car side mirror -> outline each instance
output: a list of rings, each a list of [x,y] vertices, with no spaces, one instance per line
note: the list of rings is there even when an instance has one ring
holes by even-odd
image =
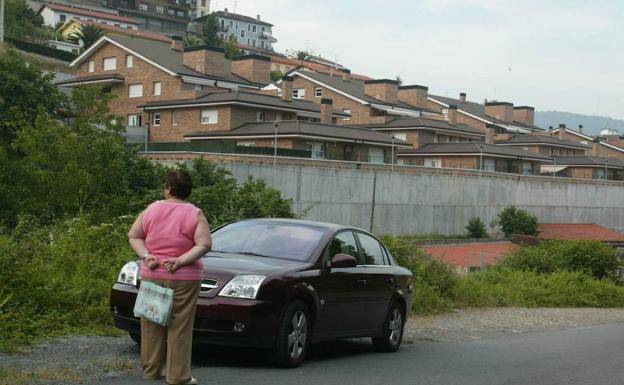
[[[345,268],[356,267],[357,263],[356,264],[356,260],[353,256],[339,253],[339,254],[334,255],[334,256],[331,261],[329,267],[334,268]]]

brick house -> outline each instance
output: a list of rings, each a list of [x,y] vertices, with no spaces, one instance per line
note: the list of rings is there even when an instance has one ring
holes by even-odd
[[[553,158],[553,165],[542,165],[541,170],[542,174],[581,179],[620,180],[624,180],[624,161],[614,158],[609,158],[590,156],[557,156]]]
[[[183,49],[181,40],[173,39],[168,43],[120,35],[108,35],[103,37],[70,64],[77,69],[77,77],[56,84],[63,87],[73,87],[91,84],[102,84],[106,92],[110,92],[114,97],[110,104],[111,112],[122,117],[127,124],[129,131],[141,132],[144,136],[149,119],[139,107],[146,103],[195,98],[198,92],[225,90],[258,90],[269,83],[269,63],[268,58],[256,55],[241,56],[231,61],[224,59],[224,51],[219,48],[201,46]]]
[[[438,168],[449,168],[470,169],[522,174],[526,175],[539,174],[541,164],[552,164],[552,158],[520,148],[484,143],[430,143],[418,149],[399,150],[397,155],[399,164],[404,164]]]
[[[214,131],[222,132],[231,130],[249,122],[296,120],[321,121],[322,105],[303,100],[285,100],[279,97],[265,94],[242,91],[221,90],[215,91],[202,92],[194,98],[178,100],[154,101],[140,106],[148,118],[150,134],[150,142],[175,142],[186,141],[185,136],[192,133]],[[341,111],[335,110],[329,110],[327,119],[330,124],[337,119],[341,119],[349,116]]]
[[[559,138],[558,139],[576,141],[591,147],[591,155],[595,157],[613,158],[621,160],[624,160],[624,148],[617,145],[617,142],[612,141],[611,143],[600,137],[592,137],[585,134],[581,130],[575,130],[567,128],[565,124],[560,124],[558,128],[551,130],[550,134]]]
[[[518,246],[508,241],[496,241],[494,242],[471,242],[451,244],[425,245],[421,247],[425,252],[437,258],[446,264],[454,268],[458,273],[463,274],[480,270],[488,266],[494,265],[500,261],[507,255],[517,250]]]
[[[435,112],[426,108],[420,108],[412,106],[400,100],[399,88],[397,81],[388,79],[368,80],[364,81],[352,78],[349,70],[341,71],[341,76],[301,70],[295,70],[288,73],[288,78],[292,79],[292,99],[303,99],[318,103],[323,98],[329,98],[333,100],[335,108],[339,109],[349,114],[350,118],[344,119],[337,123],[346,125],[357,124],[383,124],[398,116],[408,116],[415,117],[439,115]]]
[[[520,147],[529,151],[549,156],[583,156],[591,150],[591,146],[579,142],[546,135],[524,134],[517,134],[513,135],[497,135],[495,144],[499,145],[508,146]]]

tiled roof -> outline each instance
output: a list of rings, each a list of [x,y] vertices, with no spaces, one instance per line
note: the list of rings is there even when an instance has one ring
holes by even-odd
[[[531,126],[515,121],[511,123],[495,118],[485,114],[485,105],[470,101],[462,102],[458,99],[435,95],[430,94],[429,97],[439,101],[447,105],[456,105],[459,109],[493,123],[493,124],[506,126],[507,125],[512,125],[527,129],[528,130],[533,130],[544,131],[543,129],[535,125]]]
[[[261,25],[273,26],[273,24],[251,17],[234,13],[228,11],[227,13],[223,11],[216,11],[212,12],[219,17],[241,21],[249,23],[253,23]],[[206,15],[195,19],[201,21],[206,19],[209,15]]]
[[[356,126],[374,129],[414,128],[418,128],[422,127],[427,128],[433,128],[458,131],[485,136],[485,131],[462,124],[451,125],[446,120],[439,120],[421,117],[397,117],[383,124],[368,124],[358,125]]]
[[[131,18],[116,15],[116,14],[92,10],[88,8],[81,7],[73,5],[69,5],[54,3],[44,3],[40,8],[38,13],[40,13],[43,8],[47,7],[53,10],[73,14],[84,16],[111,20],[137,25],[139,24],[138,20]]]
[[[395,103],[388,103],[366,95],[364,81],[352,78],[350,81],[345,81],[339,76],[334,76],[327,74],[313,72],[299,71],[301,74],[335,89],[348,94],[367,103],[383,105],[392,108],[399,108],[417,111],[435,112],[428,109],[415,107],[398,101]],[[296,72],[296,70],[290,72],[290,74]]]
[[[56,82],[55,84],[58,86],[70,86],[77,83],[91,83],[114,82],[123,82],[124,78],[121,74],[115,73],[108,74],[94,75],[88,76],[71,78],[63,81]]]
[[[624,242],[624,234],[620,233],[597,224],[589,223],[584,223],[580,224],[538,224],[538,238],[545,239],[576,240],[597,240],[605,242]]]
[[[157,41],[167,43],[171,43],[171,39],[168,37],[159,33],[149,31],[145,30],[137,30],[126,28],[118,27],[113,25],[96,22],[92,21],[72,19],[81,24],[90,25],[94,25],[105,31],[107,33],[115,33],[134,37]]]
[[[533,159],[550,163],[553,159],[547,156],[511,146],[502,146],[477,142],[463,143],[435,143],[427,144],[418,149],[401,150],[396,153],[400,156],[409,155],[424,156],[434,154],[446,155],[461,154],[480,154],[481,152],[485,155],[493,156],[512,157],[522,159]]]
[[[189,76],[213,80],[220,80],[245,85],[257,87],[263,86],[263,84],[252,83],[243,78],[231,73],[231,66],[229,60],[224,60],[224,77],[211,76],[201,73],[190,68],[183,64],[183,53],[176,50],[172,50],[170,44],[134,37],[118,35],[108,35],[106,37],[124,46],[176,74]]]
[[[516,250],[519,246],[507,241],[493,242],[471,243],[447,245],[422,246],[422,249],[429,254],[439,259],[443,262],[448,265],[468,268],[469,267],[475,267],[486,266],[495,264],[499,261],[506,255]]]
[[[496,144],[503,145],[508,145],[541,144],[545,144],[553,146],[570,147],[574,147],[580,149],[590,149],[591,146],[583,144],[579,142],[570,140],[562,140],[555,136],[540,135],[524,134],[519,134],[511,137],[510,139],[506,140],[497,141]]]
[[[303,60],[305,61],[298,61],[298,64],[315,72],[323,73],[324,74],[328,74],[332,73],[336,76],[341,77],[343,72],[337,69],[332,69],[330,66],[319,63]],[[351,73],[351,78],[364,81],[373,79],[369,77],[364,75],[359,74]]]
[[[558,156],[554,158],[554,162],[556,165],[579,166],[603,166],[624,168],[624,161],[614,158],[608,158],[589,156]]]
[[[229,102],[254,104],[277,108],[281,108],[289,110],[297,110],[316,113],[320,112],[320,104],[309,101],[301,100],[284,101],[281,97],[261,93],[238,91],[218,91],[204,93],[193,99],[161,101],[147,103],[140,107],[148,109],[155,109],[158,107],[169,107],[193,105],[198,105],[214,103],[225,103]],[[334,110],[332,114],[340,116],[349,116],[341,110]]]
[[[347,126],[323,124],[319,123],[302,121],[279,121],[277,131],[279,135],[300,135],[354,141],[362,141],[385,145],[405,146],[409,146],[409,144],[400,140],[394,140],[389,136],[385,134],[365,129]],[[184,136],[190,139],[196,139],[213,137],[244,136],[248,137],[261,136],[271,136],[275,135],[275,126],[276,122],[257,122],[253,123],[247,123],[237,128],[227,131],[217,131],[199,132]]]

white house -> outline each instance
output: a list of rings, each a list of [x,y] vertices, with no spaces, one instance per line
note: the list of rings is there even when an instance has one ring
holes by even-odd
[[[104,24],[108,24],[119,27],[136,30],[138,29],[138,21],[130,17],[119,16],[117,11],[110,11],[99,8],[98,9],[88,8],[82,6],[53,3],[44,3],[40,8],[37,13],[43,17],[44,24],[48,26],[54,27],[60,22],[64,23],[71,18],[92,21]]]

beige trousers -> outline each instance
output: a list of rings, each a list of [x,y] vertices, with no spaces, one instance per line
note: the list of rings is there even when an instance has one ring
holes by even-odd
[[[198,295],[200,290],[201,281],[182,281],[168,280],[146,279],[151,282],[164,287],[172,288],[174,292],[173,303],[170,321],[166,328],[141,317],[141,361],[145,379],[156,379],[160,377],[161,371],[166,359],[166,382],[173,385],[187,383],[191,378],[191,363],[193,326]]]

